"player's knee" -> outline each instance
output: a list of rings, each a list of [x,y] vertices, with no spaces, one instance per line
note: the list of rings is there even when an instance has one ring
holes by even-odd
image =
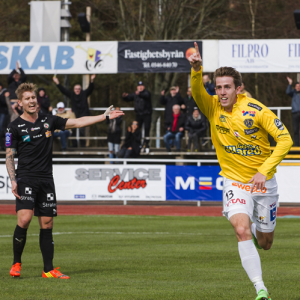
[[[243,241],[248,240],[249,232],[248,228],[244,226],[237,226],[235,229],[236,235],[238,239],[238,240]]]
[[[31,218],[25,217],[19,217],[18,220],[18,225],[22,228],[28,228],[30,224],[31,220]]]

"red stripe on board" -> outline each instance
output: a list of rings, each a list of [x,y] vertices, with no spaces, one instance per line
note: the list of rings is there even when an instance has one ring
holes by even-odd
[[[202,190],[212,190],[212,187],[210,186],[199,186],[199,189]]]

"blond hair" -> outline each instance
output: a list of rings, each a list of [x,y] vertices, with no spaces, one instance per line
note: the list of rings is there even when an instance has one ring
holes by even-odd
[[[234,82],[235,88],[236,88],[242,84],[242,77],[240,73],[235,69],[231,67],[221,67],[217,69],[216,69],[214,73],[214,78],[213,78],[215,86],[216,84],[216,78],[218,77],[222,77],[227,76],[232,77]]]
[[[17,96],[18,100],[22,100],[23,93],[29,91],[27,92],[32,92],[36,93],[37,89],[37,86],[35,84],[31,83],[22,83],[17,89],[15,92]]]

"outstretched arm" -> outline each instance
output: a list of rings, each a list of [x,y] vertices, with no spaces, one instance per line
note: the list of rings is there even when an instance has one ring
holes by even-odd
[[[68,119],[65,126],[65,129],[80,128],[88,126],[101,122],[105,120],[108,115],[109,119],[114,119],[120,116],[124,115],[123,111],[117,110],[112,110],[113,106],[110,106],[106,111],[104,114],[96,116],[91,116],[83,117],[75,119]]]
[[[15,167],[14,158],[16,153],[16,149],[14,148],[7,148],[6,151],[6,165],[7,169],[11,182],[12,188],[12,192],[15,196],[16,197],[20,199],[20,197],[17,192],[17,185],[15,175]]]

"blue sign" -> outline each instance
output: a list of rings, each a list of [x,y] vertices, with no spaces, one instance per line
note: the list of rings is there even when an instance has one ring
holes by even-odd
[[[223,181],[223,177],[218,174],[221,170],[220,166],[170,166],[166,165],[166,200],[193,200],[200,201],[198,200],[211,201],[222,201]]]

